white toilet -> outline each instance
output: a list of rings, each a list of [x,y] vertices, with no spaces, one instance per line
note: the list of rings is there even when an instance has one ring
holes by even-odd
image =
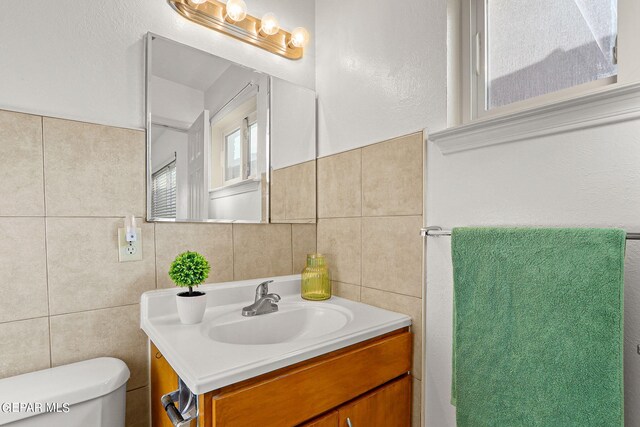
[[[24,427],[123,427],[125,423],[125,410],[126,386],[130,373],[125,363],[118,359],[105,357],[75,363],[16,376],[0,380],[0,426]]]

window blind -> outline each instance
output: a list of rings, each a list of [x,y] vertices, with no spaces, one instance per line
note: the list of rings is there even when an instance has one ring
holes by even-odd
[[[176,161],[175,159],[152,175],[152,216],[155,218],[176,218]]]

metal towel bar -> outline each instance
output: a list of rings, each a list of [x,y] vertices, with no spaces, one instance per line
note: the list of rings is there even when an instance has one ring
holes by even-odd
[[[430,226],[432,227],[421,228],[421,236],[432,237],[451,236],[451,230],[444,230],[438,226]],[[640,240],[640,233],[629,233],[629,231],[626,235],[626,240]]]

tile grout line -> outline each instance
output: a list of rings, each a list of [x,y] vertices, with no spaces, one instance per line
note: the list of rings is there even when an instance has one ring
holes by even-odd
[[[231,223],[231,247],[232,251],[231,256],[232,254],[232,280],[236,280],[236,270],[235,266],[236,262],[235,249],[235,224]]]
[[[74,311],[55,314],[48,316],[50,318],[70,315],[84,313],[113,309],[127,307],[135,306],[141,304],[138,302],[134,302],[136,303],[126,304],[116,305],[104,307],[100,307],[83,310]]]
[[[319,217],[318,219],[326,220],[337,219],[341,219],[364,218],[385,218],[404,217],[402,218],[409,217],[421,217],[424,215],[421,213],[415,213],[413,214],[394,214],[372,215],[362,215],[346,216],[324,217]]]
[[[289,215],[288,208],[288,203],[287,205],[289,190],[289,178],[291,170],[287,172],[284,172],[284,216],[285,220],[287,220]]]
[[[365,288],[376,291],[381,292],[389,293],[395,295],[422,300],[422,298],[417,296],[405,294],[397,292],[384,289],[369,287],[371,286],[361,286],[361,288]]]
[[[359,217],[363,217],[364,194],[363,183],[363,149],[361,148],[359,149],[360,155],[360,197],[361,201],[360,208],[360,213]]]
[[[362,222],[363,214],[364,195],[363,180],[363,157],[364,149],[360,148],[360,193],[361,197],[360,214],[359,220],[360,220],[360,277],[359,284],[360,282],[359,295],[359,302],[363,301],[362,300],[363,274],[363,249],[364,245],[363,240],[363,220]]]
[[[43,218],[44,234],[44,247],[45,269],[46,292],[47,306],[48,339],[49,361],[49,367],[53,367],[52,342],[51,310],[49,282],[49,265],[48,260],[49,256],[48,249],[48,227],[47,212],[46,183],[46,169],[45,164],[46,160],[45,145],[45,136],[44,117],[40,116],[41,126],[41,140],[42,162],[42,174],[43,179],[42,183],[43,193],[43,204],[44,214]]]
[[[42,162],[42,166],[43,180],[42,184],[43,188],[43,203],[44,213],[43,217],[46,218],[47,216],[46,192],[46,181],[45,170],[46,172],[45,163],[45,139],[44,118],[40,116],[41,122],[41,142]]]
[[[293,230],[293,224],[288,224],[290,225],[290,229],[291,255],[291,268],[290,270],[291,274],[294,274],[294,257]]]
[[[9,320],[0,322],[0,325],[8,324],[11,323],[26,322],[26,321],[49,318],[51,316],[47,315],[42,315],[44,316],[39,316],[24,318]]]

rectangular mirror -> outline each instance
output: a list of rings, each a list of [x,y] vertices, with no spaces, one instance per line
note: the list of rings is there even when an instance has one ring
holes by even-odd
[[[316,222],[316,99],[313,91],[154,34],[147,36],[147,216],[148,221],[283,223]]]

